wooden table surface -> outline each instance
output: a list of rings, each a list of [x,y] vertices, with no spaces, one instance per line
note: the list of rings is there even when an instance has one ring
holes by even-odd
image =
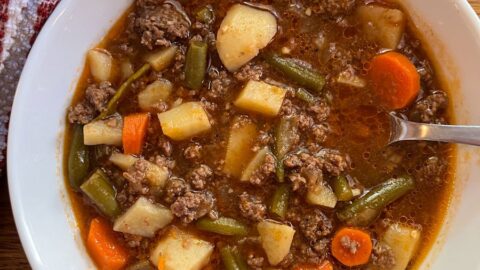
[[[27,269],[31,269],[26,258],[18,237],[14,222],[10,205],[6,177],[4,176],[0,176],[0,270]],[[480,0],[469,0],[469,1],[479,16],[480,16]]]

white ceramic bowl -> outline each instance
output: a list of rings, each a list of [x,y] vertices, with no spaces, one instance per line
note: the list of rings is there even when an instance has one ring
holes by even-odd
[[[84,53],[99,41],[132,0],[63,0],[49,19],[31,51],[17,90],[11,120],[8,147],[8,179],[14,215],[23,246],[33,269],[63,270],[68,269],[90,269],[94,267],[86,253],[80,238],[65,189],[62,172],[62,142],[65,123],[65,113],[84,62]],[[480,22],[466,0],[402,0],[423,36],[426,45],[430,47],[439,69],[450,88],[457,124],[480,124],[480,93],[479,89],[480,75]],[[441,235],[421,268],[444,269],[480,269],[480,195],[480,149],[461,146],[459,150],[455,194],[448,212],[447,221],[442,228]]]

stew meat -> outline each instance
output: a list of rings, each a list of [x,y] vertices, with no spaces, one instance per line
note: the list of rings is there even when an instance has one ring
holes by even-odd
[[[433,68],[404,10],[394,4],[382,1],[338,0],[306,1],[266,0],[246,3],[231,0],[209,1],[137,0],[98,46],[88,51],[86,68],[67,116],[68,121],[65,162],[66,174],[74,207],[86,246],[93,260],[100,269],[158,269],[162,270],[231,269],[413,269],[422,259],[436,238],[449,198],[454,150],[449,144],[409,142],[386,146],[389,130],[388,113],[393,111],[413,121],[432,123],[449,123],[448,94],[441,89]]]

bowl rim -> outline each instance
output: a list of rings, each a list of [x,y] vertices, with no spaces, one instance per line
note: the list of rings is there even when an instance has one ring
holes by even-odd
[[[21,243],[30,264],[33,269],[42,269],[43,266],[39,254],[37,245],[31,236],[31,232],[26,223],[24,204],[21,199],[20,195],[21,191],[17,185],[17,178],[12,161],[16,160],[17,153],[8,149],[13,149],[12,146],[18,144],[15,134],[17,134],[17,125],[20,121],[18,116],[20,108],[18,104],[17,98],[24,91],[28,89],[21,89],[25,81],[30,80],[27,76],[31,71],[33,64],[37,60],[41,45],[48,43],[48,38],[57,20],[72,3],[75,0],[62,0],[50,16],[43,27],[31,49],[30,53],[24,66],[16,91],[10,118],[9,133],[7,145],[7,175],[10,200],[14,219]],[[473,8],[466,0],[447,0],[455,4],[461,17],[465,17],[468,24],[464,27],[470,27],[475,33],[480,33],[480,20]],[[77,77],[72,80],[77,83]]]

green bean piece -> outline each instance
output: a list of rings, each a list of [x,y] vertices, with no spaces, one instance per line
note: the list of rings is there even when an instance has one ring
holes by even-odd
[[[238,264],[237,263],[231,247],[227,246],[220,248],[220,253],[222,260],[223,263],[226,270],[242,270]]]
[[[311,93],[306,90],[302,88],[300,88],[296,90],[295,95],[297,98],[309,104],[314,104],[317,100],[317,98],[311,94]]]
[[[285,174],[284,161],[282,158],[281,160],[277,160],[276,169],[276,173],[277,181],[281,183],[283,183],[285,180]]]
[[[332,186],[334,192],[336,196],[339,201],[350,201],[353,197],[352,189],[351,188],[346,177],[342,175],[343,176],[338,176],[334,181]]]
[[[74,190],[78,191],[81,185],[89,173],[90,168],[90,164],[89,149],[84,143],[83,134],[83,126],[79,125],[75,125],[73,128],[69,153],[68,160],[68,177],[70,185]]]
[[[298,138],[297,129],[297,122],[295,118],[289,117],[281,118],[275,129],[275,154],[278,160],[282,160],[290,150],[292,146]]]
[[[99,120],[111,115],[112,114],[116,112],[118,104],[122,99],[128,92],[129,86],[135,81],[141,77],[151,69],[151,65],[149,64],[145,64],[126,80],[120,87],[115,94],[108,103],[107,105],[107,109],[100,114],[95,120]]]
[[[196,19],[200,22],[206,24],[210,24],[214,22],[215,18],[215,17],[212,6],[210,4],[199,9],[195,14]]]
[[[270,208],[270,212],[282,218],[282,219],[285,218],[286,213],[288,209],[288,205],[290,194],[289,185],[287,184],[281,184],[276,190],[273,196]]]
[[[338,218],[349,225],[360,226],[368,226],[375,220],[385,207],[396,200],[401,197],[414,188],[415,184],[413,179],[410,177],[401,177],[399,178],[393,178],[373,188],[365,195],[357,199],[351,204],[337,213]]]
[[[235,261],[237,265],[240,270],[248,270],[249,268],[247,264],[237,248],[233,248],[232,251]]]
[[[232,218],[220,217],[219,219],[213,220],[209,218],[203,218],[196,222],[196,226],[198,229],[219,234],[223,235],[232,236],[243,236],[248,234],[248,227],[242,223]]]
[[[155,270],[155,269],[148,260],[143,260],[138,262],[137,262],[127,267],[125,270]]]
[[[300,65],[297,60],[289,58],[284,58],[272,53],[265,55],[265,60],[273,67],[277,70],[281,72],[286,76],[300,85],[305,87],[311,90],[318,92],[322,91],[325,84],[325,77],[314,70],[310,68]]]
[[[191,41],[189,47],[186,57],[185,70],[185,84],[188,88],[193,89],[197,89],[201,88],[205,76],[207,64],[207,60],[208,46],[206,42],[200,41]]]
[[[80,188],[97,207],[102,213],[111,218],[117,217],[120,213],[120,208],[115,198],[116,192],[114,188],[103,171],[97,169],[90,177],[86,182],[82,184]]]

